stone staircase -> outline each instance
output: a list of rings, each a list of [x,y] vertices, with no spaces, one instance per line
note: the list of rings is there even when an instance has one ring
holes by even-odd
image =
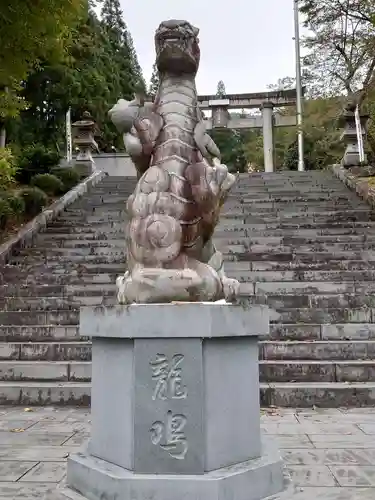
[[[218,246],[225,252],[227,274],[241,280],[243,300],[268,303],[271,308],[271,337],[260,342],[261,397],[264,405],[313,406],[373,405],[375,400],[375,302],[373,298],[375,269],[375,227],[369,207],[329,172],[286,173],[242,175],[224,208],[216,239]],[[108,177],[72,206],[42,234],[38,235],[34,247],[20,251],[5,268],[0,269],[0,404],[89,404],[91,347],[88,339],[80,337],[78,327],[80,305],[115,304],[115,278],[125,270],[124,258],[125,200],[134,188],[135,178]]]

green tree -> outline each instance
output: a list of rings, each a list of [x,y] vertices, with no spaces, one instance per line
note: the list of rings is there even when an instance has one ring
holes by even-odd
[[[160,81],[159,72],[155,62],[152,69],[152,73],[149,86],[148,92],[149,96],[153,99],[155,99],[159,87]]]
[[[146,83],[143,74],[142,69],[139,62],[133,39],[129,30],[128,30],[126,36],[133,68],[133,72],[135,79],[135,90],[140,93],[146,94],[147,90],[146,87]]]
[[[145,91],[145,85],[141,70],[135,50],[133,40],[128,30],[125,22],[123,18],[123,13],[121,9],[119,0],[103,0],[102,9],[101,13],[103,26],[106,29],[114,49],[114,55],[117,63],[127,74],[126,80],[130,81],[134,92],[137,91]]]
[[[89,110],[97,123],[101,135],[97,138],[100,150],[107,150],[113,145],[122,148],[122,140],[108,118],[108,110],[121,97],[132,99],[135,88],[134,74],[131,69],[131,60],[124,56],[130,54],[122,49],[108,25],[98,19],[94,12],[90,10],[80,22],[72,36],[72,42],[69,48],[69,59],[59,63],[47,60],[26,79],[21,96],[29,104],[27,109],[21,113],[20,118],[12,123],[10,129],[10,138],[20,146],[39,142],[54,149],[63,147],[65,139],[65,115],[69,105],[72,109],[72,121],[81,118],[83,111]]]
[[[305,38],[304,43],[309,52],[304,60],[306,78],[309,85],[313,87],[316,96],[332,97],[342,94],[356,97],[361,105],[367,94],[369,88],[375,84],[375,9],[373,0],[311,0],[302,0],[300,3],[306,26],[311,34]]]
[[[215,129],[211,131],[211,135],[220,150],[222,158],[222,162],[227,165],[230,172],[245,172],[247,163],[243,147],[244,141],[243,133],[230,129]]]
[[[220,98],[222,98],[226,96],[226,91],[224,82],[221,79],[218,83],[217,87],[216,96]]]
[[[60,61],[66,56],[66,47],[68,46],[72,28],[85,10],[87,10],[87,0],[37,0],[2,0],[0,7],[0,120],[2,143],[5,138],[4,126],[8,118],[16,116],[26,104],[20,93],[24,81],[33,69],[47,58],[51,60]]]

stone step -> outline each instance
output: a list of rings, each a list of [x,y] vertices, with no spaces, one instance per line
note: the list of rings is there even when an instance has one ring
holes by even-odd
[[[57,297],[62,298],[64,297],[69,298],[79,294],[91,295],[89,294],[97,295],[101,293],[106,294],[107,292],[116,293],[116,287],[115,282],[111,283],[87,284],[82,283],[75,285],[53,285],[47,284],[43,286],[25,285],[6,284],[1,287],[0,293],[0,297],[31,297],[38,298]]]
[[[258,231],[252,231],[251,226],[246,229],[244,225],[219,228],[215,232],[215,241],[227,238],[228,242],[236,241],[245,244],[294,244],[302,244],[319,242],[323,243],[348,242],[375,242],[375,228],[360,228],[356,230],[351,228],[334,231],[331,233],[327,230],[322,233],[322,231],[313,229],[285,231],[279,229]],[[53,244],[56,242],[75,241],[87,244],[94,244],[98,242],[106,241],[111,242],[120,240],[124,241],[126,234],[125,223],[123,228],[114,230],[110,229],[100,232],[77,231],[75,227],[73,231],[57,232],[52,229],[37,236],[37,245]]]
[[[352,341],[336,340],[334,341],[264,341],[260,342],[260,358],[267,360],[356,360],[366,360],[375,358],[375,340],[358,340]]]
[[[259,346],[259,354],[261,360],[310,360],[314,361],[321,360],[331,361],[336,360],[367,360],[375,358],[375,340],[356,340],[346,341],[342,340],[328,341],[260,341]],[[62,341],[26,342],[0,342],[0,360],[40,361],[91,361],[91,342],[83,340],[78,341],[72,340],[67,342]]]
[[[297,340],[301,341],[316,340],[375,340],[375,324],[367,323],[340,323],[336,324],[271,324],[268,339],[278,341]],[[51,341],[70,341],[87,340],[83,337],[80,337],[78,325],[65,326],[51,325],[33,325],[19,325],[0,326],[0,337],[5,342],[23,342],[34,341],[38,342]]]
[[[41,382],[43,381],[33,382],[29,381],[25,382],[6,382],[0,382],[0,405],[42,406],[51,405],[62,405],[81,406],[88,407],[90,404],[90,383],[86,382]]]
[[[313,309],[309,307],[304,308],[287,308],[279,309],[276,311],[271,309],[270,314],[270,322],[277,324],[325,324],[360,323],[374,323],[375,317],[375,312],[373,309],[365,308],[348,309],[340,308],[326,309],[328,308],[319,308]]]
[[[309,295],[353,295],[357,294],[368,295],[375,293],[375,282],[369,281],[277,281],[265,281],[251,282],[250,281],[241,283],[242,294],[247,295],[294,295],[302,293]],[[0,297],[9,297],[13,296],[24,297],[69,297],[75,295],[85,294],[86,295],[110,292],[116,291],[116,285],[114,280],[115,276],[112,276],[111,282],[105,282],[101,280],[93,283],[83,281],[78,284],[54,284],[36,285],[24,283],[14,284],[4,284],[1,288],[0,293]]]
[[[274,310],[281,313],[287,309],[291,309],[310,308],[312,311],[322,309],[364,309],[375,307],[375,298],[373,295],[351,294],[333,294],[329,295],[323,294],[310,294],[301,289],[299,294],[291,294],[267,295],[264,303]],[[242,300],[248,303],[259,303],[260,296],[248,297],[245,295]],[[77,297],[77,300],[81,300],[81,297]],[[241,286],[240,291],[243,290],[243,286]]]
[[[358,361],[354,360],[334,361],[275,360],[271,361],[262,360],[260,364],[260,382],[301,382],[305,381],[316,382],[365,382],[374,379],[375,371],[375,360]],[[58,382],[62,381],[91,382],[91,362],[79,361],[0,361],[0,381],[39,381],[43,382],[52,381]]]
[[[34,263],[28,264],[28,261],[24,261],[23,265],[8,265],[3,268],[2,273],[7,279],[6,284],[11,282],[7,280],[14,275],[19,276],[23,276],[26,272],[30,277],[30,281],[44,272],[53,273],[51,278],[55,277],[58,281],[62,279],[64,274],[71,276],[73,278],[83,276],[83,280],[92,276],[113,275],[113,276],[124,273],[126,269],[126,264],[122,263],[118,264],[114,263],[104,263],[100,265],[89,263],[80,264],[72,263],[68,266],[59,266],[58,262],[54,263],[57,265],[47,267],[43,263],[37,268]],[[33,276],[30,272],[35,270],[37,276]]]
[[[375,249],[375,234],[371,236],[359,235],[328,236],[324,235],[316,235],[316,237],[307,238],[272,236],[265,237],[261,236],[249,236],[238,234],[239,232],[234,234],[222,232],[219,232],[215,237],[216,246],[221,250],[234,245],[242,245],[245,250],[257,252],[259,248],[269,251],[281,251],[294,248],[299,249],[310,248],[314,251],[334,251],[349,250],[358,251]],[[99,248],[116,249],[125,247],[125,230],[122,234],[104,235],[95,235],[95,238],[75,238],[71,235],[60,238],[56,235],[42,235],[37,239],[38,247],[42,250],[57,247],[60,252],[60,249]]]
[[[237,270],[235,266],[230,267],[226,264],[225,269],[227,275],[238,280],[242,283],[265,283],[282,282],[291,283],[295,282],[305,284],[308,289],[310,282],[330,282],[336,283],[340,282],[351,283],[356,282],[360,288],[362,282],[371,282],[375,281],[375,270],[306,270],[302,269],[282,270],[267,270],[251,271],[239,265]],[[16,287],[31,285],[43,286],[62,285],[85,285],[89,286],[102,284],[104,285],[115,284],[117,277],[125,272],[125,266],[113,265],[113,272],[99,272],[107,269],[84,269],[84,272],[74,272],[74,268],[68,269],[64,269],[66,272],[50,274],[44,272],[40,267],[40,274],[30,277],[30,270],[27,268],[23,270],[10,271],[6,275],[6,282],[4,282],[4,289],[7,295],[12,295],[7,292],[9,285]],[[267,291],[268,295],[274,291]],[[51,268],[47,268],[50,272]]]
[[[78,308],[70,310],[36,311],[4,311],[0,310],[0,327],[32,325],[37,326],[41,325],[50,326],[76,326],[79,322],[79,310]]]
[[[306,382],[294,383],[281,382],[277,383],[262,383],[260,387],[261,402],[262,406],[296,407],[303,408],[315,406],[320,407],[345,407],[350,406],[354,407],[371,406],[375,405],[375,383],[371,382],[353,383],[329,382]],[[90,406],[90,382],[27,382],[0,382],[0,404],[5,405],[38,406],[55,405]]]
[[[362,244],[358,244],[358,248],[353,249],[349,249],[348,245],[342,244],[332,245],[319,248],[307,245],[303,246],[274,248],[261,245],[252,245],[247,248],[243,245],[220,245],[219,243],[218,248],[227,260],[244,261],[273,261],[290,262],[294,261],[309,262],[344,260],[375,260],[375,250],[374,245]],[[125,242],[120,247],[92,246],[69,248],[68,247],[40,248],[25,249],[20,251],[14,263],[29,258],[43,262],[50,260],[60,260],[60,262],[68,261],[71,259],[75,261],[82,260],[93,260],[98,259],[99,262],[106,258],[110,261],[120,260],[125,261],[126,257]]]
[[[251,288],[253,285],[253,293],[261,295],[262,294],[282,295],[302,293],[307,294],[322,294],[326,295],[333,294],[362,294],[364,295],[373,294],[375,290],[375,282],[369,281],[360,282],[356,281],[309,281],[305,282],[301,281],[276,281],[272,282],[259,282],[243,284],[243,289],[245,293],[251,293]],[[73,289],[73,287],[65,287],[68,289]]]
[[[375,281],[375,270],[370,270],[366,269],[362,270],[307,270],[303,269],[285,270],[263,270],[255,271],[228,269],[225,265],[225,270],[230,277],[237,279],[243,283],[250,282],[255,283],[264,282],[268,283],[281,281],[286,282],[294,282],[298,281],[303,282],[326,281],[330,282],[371,281]],[[81,279],[88,282],[90,278],[85,276]],[[104,278],[105,275],[98,275]]]
[[[306,298],[306,303],[319,308],[321,303],[326,307],[335,307],[336,302],[344,306],[345,303],[372,306],[372,297],[374,293],[375,283],[371,281],[338,281],[329,282],[325,281],[261,281],[257,282],[245,281],[240,282],[240,295],[245,297],[249,296],[266,297],[270,300],[278,300],[293,303],[303,294]],[[117,275],[113,275],[111,279],[106,282],[85,280],[74,283],[64,283],[61,278],[58,283],[53,282],[40,285],[36,282],[7,283],[2,286],[0,292],[0,300],[18,299],[21,306],[23,298],[28,303],[28,298],[39,299],[43,300],[48,298],[65,299],[70,301],[76,298],[102,295],[109,296],[116,294],[117,290],[115,280]],[[228,271],[228,277],[236,274]]]
[[[99,291],[95,294],[87,294],[83,291],[81,295],[74,295],[66,297],[63,296],[59,297],[10,297],[0,298],[0,307],[4,311],[50,311],[62,309],[78,309],[82,306],[97,306],[101,305],[106,306],[112,306],[117,304],[116,290],[113,286],[113,290],[109,292],[103,293]]]
[[[308,324],[271,324],[268,340],[291,341],[309,341],[322,340],[326,341],[363,340],[375,340],[375,324],[365,323]]]
[[[40,235],[43,237],[38,237],[38,246],[41,250],[48,249],[53,245],[58,246],[58,250],[66,248],[66,249],[75,248],[106,248],[112,251],[113,247],[116,251],[116,249],[125,247],[125,238],[120,237],[114,238],[97,238],[89,240],[83,239],[74,239],[70,234],[70,238],[63,238],[61,239],[55,236],[50,237],[49,235]]]
[[[357,210],[368,212],[368,207],[359,200],[349,203],[348,200],[339,202],[316,202],[316,204],[304,202],[299,202],[289,203],[283,202],[247,201],[232,200],[234,201],[226,203],[224,208],[223,213],[238,212],[249,213],[258,215],[277,216],[277,214],[286,215],[292,214],[321,215],[326,213]],[[83,203],[67,208],[64,213],[69,216],[76,217],[97,214],[109,214],[122,216],[127,213],[126,204],[124,200],[120,203],[110,203],[98,202],[94,203],[90,202]]]
[[[256,261],[267,262],[272,261],[288,263],[289,266],[297,262],[297,264],[322,262],[324,263],[345,260],[353,261],[360,260],[373,262],[375,259],[375,250],[371,250],[355,251],[351,250],[321,251],[315,251],[311,248],[285,248],[282,250],[269,251],[268,249],[258,248],[256,252],[252,250],[240,253],[229,253],[224,257],[228,260],[239,261],[247,261],[252,262]]]
[[[20,342],[8,343],[0,342],[0,360],[40,361],[91,361],[91,341],[83,341],[57,342],[50,341],[46,342]]]
[[[91,382],[91,362],[77,361],[56,361],[52,362],[48,361],[16,361],[11,362],[7,361],[0,361],[0,381],[8,381],[72,381]]]
[[[318,308],[314,309],[306,308],[281,308],[277,311],[271,310],[270,315],[271,323],[280,324],[316,324],[331,323],[335,324],[350,323],[375,323],[375,310],[368,308],[361,308],[347,309],[343,308],[323,309]],[[18,326],[29,325],[70,326],[77,325],[79,321],[79,312],[78,308],[71,308],[73,309],[57,310],[6,311],[0,310],[0,328],[14,325]]]
[[[115,283],[101,286],[97,285],[97,289],[93,290],[90,285],[84,286],[79,290],[57,296],[53,293],[48,296],[47,292],[38,296],[34,293],[32,288],[27,289],[27,293],[22,294],[18,290],[19,296],[0,297],[0,308],[4,311],[51,311],[59,309],[74,309],[83,306],[115,305],[117,301],[117,291]],[[374,295],[350,294],[312,294],[302,288],[296,294],[273,294],[249,296],[254,285],[245,286],[242,282],[240,286],[240,291],[243,295],[241,298],[242,302],[252,304],[260,301],[276,311],[281,312],[286,309],[310,308],[314,309],[333,308],[368,308],[375,307],[375,299]]]
[[[0,326],[0,337],[2,341],[10,343],[21,342],[34,342],[57,341],[71,341],[88,340],[83,337],[80,337],[78,325],[67,326],[49,325],[24,325],[20,326],[14,325],[8,326]]]
[[[339,340],[375,340],[375,324],[367,323],[345,323],[341,324],[270,324],[270,333],[267,339],[277,341],[300,340],[298,341],[326,340],[334,341]],[[51,325],[11,325],[7,326],[0,326],[0,333],[1,339],[5,342],[24,342],[33,341],[37,342],[52,341],[69,341],[88,340],[83,337],[80,337],[78,325],[65,326]]]
[[[225,228],[228,230],[234,230],[241,229],[250,230],[254,233],[263,233],[263,231],[277,231],[281,234],[286,234],[291,231],[298,232],[308,230],[319,231],[320,234],[335,234],[344,231],[357,231],[364,230],[365,232],[375,227],[374,221],[355,221],[347,220],[336,222],[329,220],[321,222],[307,223],[302,222],[295,224],[289,220],[286,222],[274,221],[270,222],[258,221],[253,221],[250,223],[245,223],[242,216],[240,220],[220,219],[216,229],[219,230]],[[64,220],[59,219],[49,226],[52,231],[81,232],[102,232],[111,228],[115,230],[118,228],[125,228],[127,223],[127,219],[115,220],[108,221],[103,219],[94,225],[90,222],[83,220],[79,222],[71,220],[68,218]]]
[[[316,206],[304,205],[295,206],[291,204],[286,206],[275,204],[271,206],[267,206],[255,203],[242,204],[238,205],[225,205],[225,210],[223,213],[232,213],[242,212],[246,216],[251,215],[255,217],[275,218],[280,217],[280,218],[299,217],[303,216],[310,217],[320,217],[324,215],[328,216],[333,213],[336,214],[340,214],[344,211],[352,212],[356,206],[356,213],[360,212],[368,214],[368,208],[361,204],[355,205],[354,203],[337,205],[331,204],[321,204]]]
[[[104,220],[94,226],[91,225],[84,221],[80,224],[77,224],[72,221],[68,220],[64,221],[59,218],[52,223],[48,226],[45,232],[48,233],[49,231],[56,232],[65,231],[71,233],[71,232],[80,231],[96,233],[97,232],[104,232],[111,229],[116,230],[117,228],[121,229],[126,227],[127,219],[115,222],[106,221]]]
[[[97,264],[116,263],[123,266],[125,259],[123,255],[113,255],[109,254],[97,255],[68,255],[70,256],[56,254],[58,255],[49,254],[48,256],[42,254],[33,256],[31,251],[29,255],[18,255],[12,259],[12,263],[21,265],[25,263],[25,259],[27,259],[28,264],[40,265],[45,264],[53,268],[53,264],[61,265],[70,264],[85,264],[89,262]]]
[[[252,192],[250,197],[247,190],[240,190],[232,190],[227,199],[230,201],[247,204],[250,203],[256,203],[260,204],[264,203],[281,204],[285,204],[285,205],[293,203],[298,204],[309,204],[316,205],[322,203],[329,203],[350,204],[351,201],[365,205],[365,203],[356,195],[350,192],[337,190],[337,191],[326,193],[321,192],[312,194],[306,193],[289,196],[287,195],[279,196],[276,192],[271,196],[263,190]],[[98,199],[94,194],[93,199]]]
[[[26,286],[27,284],[40,286],[45,285],[74,285],[85,284],[89,285],[100,284],[108,284],[115,283],[118,276],[124,273],[124,269],[118,266],[118,271],[115,273],[94,273],[82,274],[74,273],[73,269],[69,272],[52,274],[46,273],[47,274],[42,273],[35,276],[30,277],[30,273],[27,269],[14,273],[13,277],[11,272],[4,283],[4,287],[11,285]]]
[[[264,360],[260,362],[260,381],[269,383],[276,382],[302,382],[306,381],[311,382],[355,382],[366,382],[370,380],[374,380],[375,374],[375,360],[337,360],[333,361],[325,360],[321,361],[303,360],[278,360],[266,361]]]
[[[263,261],[233,260],[224,262],[226,273],[275,272],[275,279],[279,273],[289,272],[298,273],[298,280],[313,281],[319,281],[318,276],[314,272],[352,272],[359,271],[364,272],[369,269],[369,276],[375,268],[375,261],[351,260],[321,260],[314,262],[304,262],[294,258],[290,261]],[[73,256],[69,261],[56,258],[43,259],[30,257],[26,259],[16,258],[12,259],[12,266],[7,266],[4,270],[4,275],[13,273],[13,269],[17,268],[16,275],[20,277],[25,272],[29,274],[31,282],[33,277],[33,272],[43,276],[48,272],[56,276],[57,280],[68,274],[79,277],[81,274],[101,272],[106,273],[121,274],[125,272],[126,264],[123,260],[115,259],[110,260],[100,257],[92,259],[88,256],[84,259]],[[275,281],[281,281],[281,277]],[[12,283],[7,279],[6,283]]]
[[[30,255],[37,257],[63,256],[66,258],[72,256],[99,256],[108,255],[112,257],[116,256],[125,258],[125,243],[123,240],[121,246],[116,247],[104,246],[97,246],[99,245],[84,247],[77,247],[73,248],[63,247],[40,247],[28,249],[24,249],[19,252],[19,257],[26,257]]]
[[[317,407],[326,408],[349,407],[357,408],[367,406],[373,407],[375,403],[375,382],[359,382],[355,383],[339,382],[277,382],[261,384],[261,402],[262,406],[305,408]]]
[[[285,214],[280,213],[272,215],[266,215],[255,213],[253,213],[250,208],[251,215],[237,213],[239,214],[227,213],[223,212],[223,217],[234,218],[234,217],[243,218],[245,224],[266,223],[273,223],[277,222],[280,226],[284,223],[288,223],[296,225],[305,224],[303,225],[320,223],[321,224],[325,223],[332,224],[336,222],[343,222],[347,223],[348,221],[357,222],[369,222],[374,220],[374,216],[367,210],[328,211],[324,213],[314,214],[314,215],[299,213],[298,212]],[[84,220],[95,222],[99,217],[89,217]]]
[[[357,221],[373,221],[375,216],[366,208],[358,209],[351,209],[338,210],[334,209],[330,210],[314,211],[308,212],[292,210],[287,212],[283,210],[267,212],[257,211],[257,207],[243,205],[242,209],[237,211],[229,210],[225,207],[221,213],[221,219],[232,218],[243,219],[246,224],[257,223],[271,223],[277,221],[281,223],[288,222],[291,218],[296,224],[297,222],[304,223],[324,222]],[[121,210],[111,210],[104,206],[94,211],[80,210],[77,209],[71,212],[64,212],[60,220],[63,222],[74,221],[78,223],[98,223],[106,221],[120,222],[122,220],[128,220],[129,217],[125,209]]]
[[[224,264],[226,269],[231,270],[240,269],[245,269],[249,268],[253,271],[280,271],[291,270],[303,272],[312,272],[318,270],[323,271],[332,270],[330,271],[341,270],[345,271],[375,269],[375,261],[362,260],[358,258],[344,260],[340,259],[332,260],[331,259],[325,260],[321,259],[311,262],[295,258],[290,261],[278,261],[274,260],[264,261],[239,261],[227,262]]]

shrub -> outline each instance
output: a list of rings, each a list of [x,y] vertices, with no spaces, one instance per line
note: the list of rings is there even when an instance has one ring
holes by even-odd
[[[45,192],[37,187],[29,187],[31,188],[26,188],[21,191],[21,197],[23,198],[25,205],[25,212],[29,215],[33,217],[40,213],[42,209],[46,206],[48,202],[48,198]]]
[[[25,213],[25,203],[24,199],[20,196],[16,194],[8,193],[2,193],[4,194],[0,194],[0,199],[1,199],[5,200],[8,204],[10,208],[12,216],[16,217],[14,218],[18,218],[21,216]]]
[[[38,174],[50,173],[53,167],[57,166],[60,160],[60,157],[58,153],[47,149],[42,145],[34,145],[25,149],[18,158],[18,170],[16,178],[20,183],[29,184],[32,177]]]
[[[0,198],[0,230],[4,230],[11,216],[11,209],[6,199]]]
[[[64,184],[59,178],[52,174],[38,174],[31,178],[31,185],[37,187],[46,193],[51,196],[64,192]]]
[[[5,189],[11,185],[14,182],[17,171],[17,167],[13,156],[11,150],[7,148],[0,148],[0,189]]]
[[[78,184],[80,180],[80,176],[77,171],[72,168],[65,167],[67,168],[54,168],[52,171],[53,174],[61,180],[64,186],[64,191],[66,192],[68,191]]]

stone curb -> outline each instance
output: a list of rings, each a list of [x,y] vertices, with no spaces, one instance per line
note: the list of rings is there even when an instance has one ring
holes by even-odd
[[[361,167],[355,167],[351,169],[344,168],[342,165],[337,164],[332,166],[332,170],[335,175],[348,187],[355,192],[365,201],[373,208],[375,208],[375,185],[373,186],[369,185],[367,181],[363,178],[375,175],[375,170],[373,173],[371,168]]]
[[[89,189],[97,184],[108,175],[104,172],[100,171],[92,174],[45,209],[32,220],[19,230],[17,234],[8,240],[0,246],[0,265],[5,265],[16,250],[30,246],[37,234],[45,229],[48,223],[54,220],[70,205],[86,193]]]

